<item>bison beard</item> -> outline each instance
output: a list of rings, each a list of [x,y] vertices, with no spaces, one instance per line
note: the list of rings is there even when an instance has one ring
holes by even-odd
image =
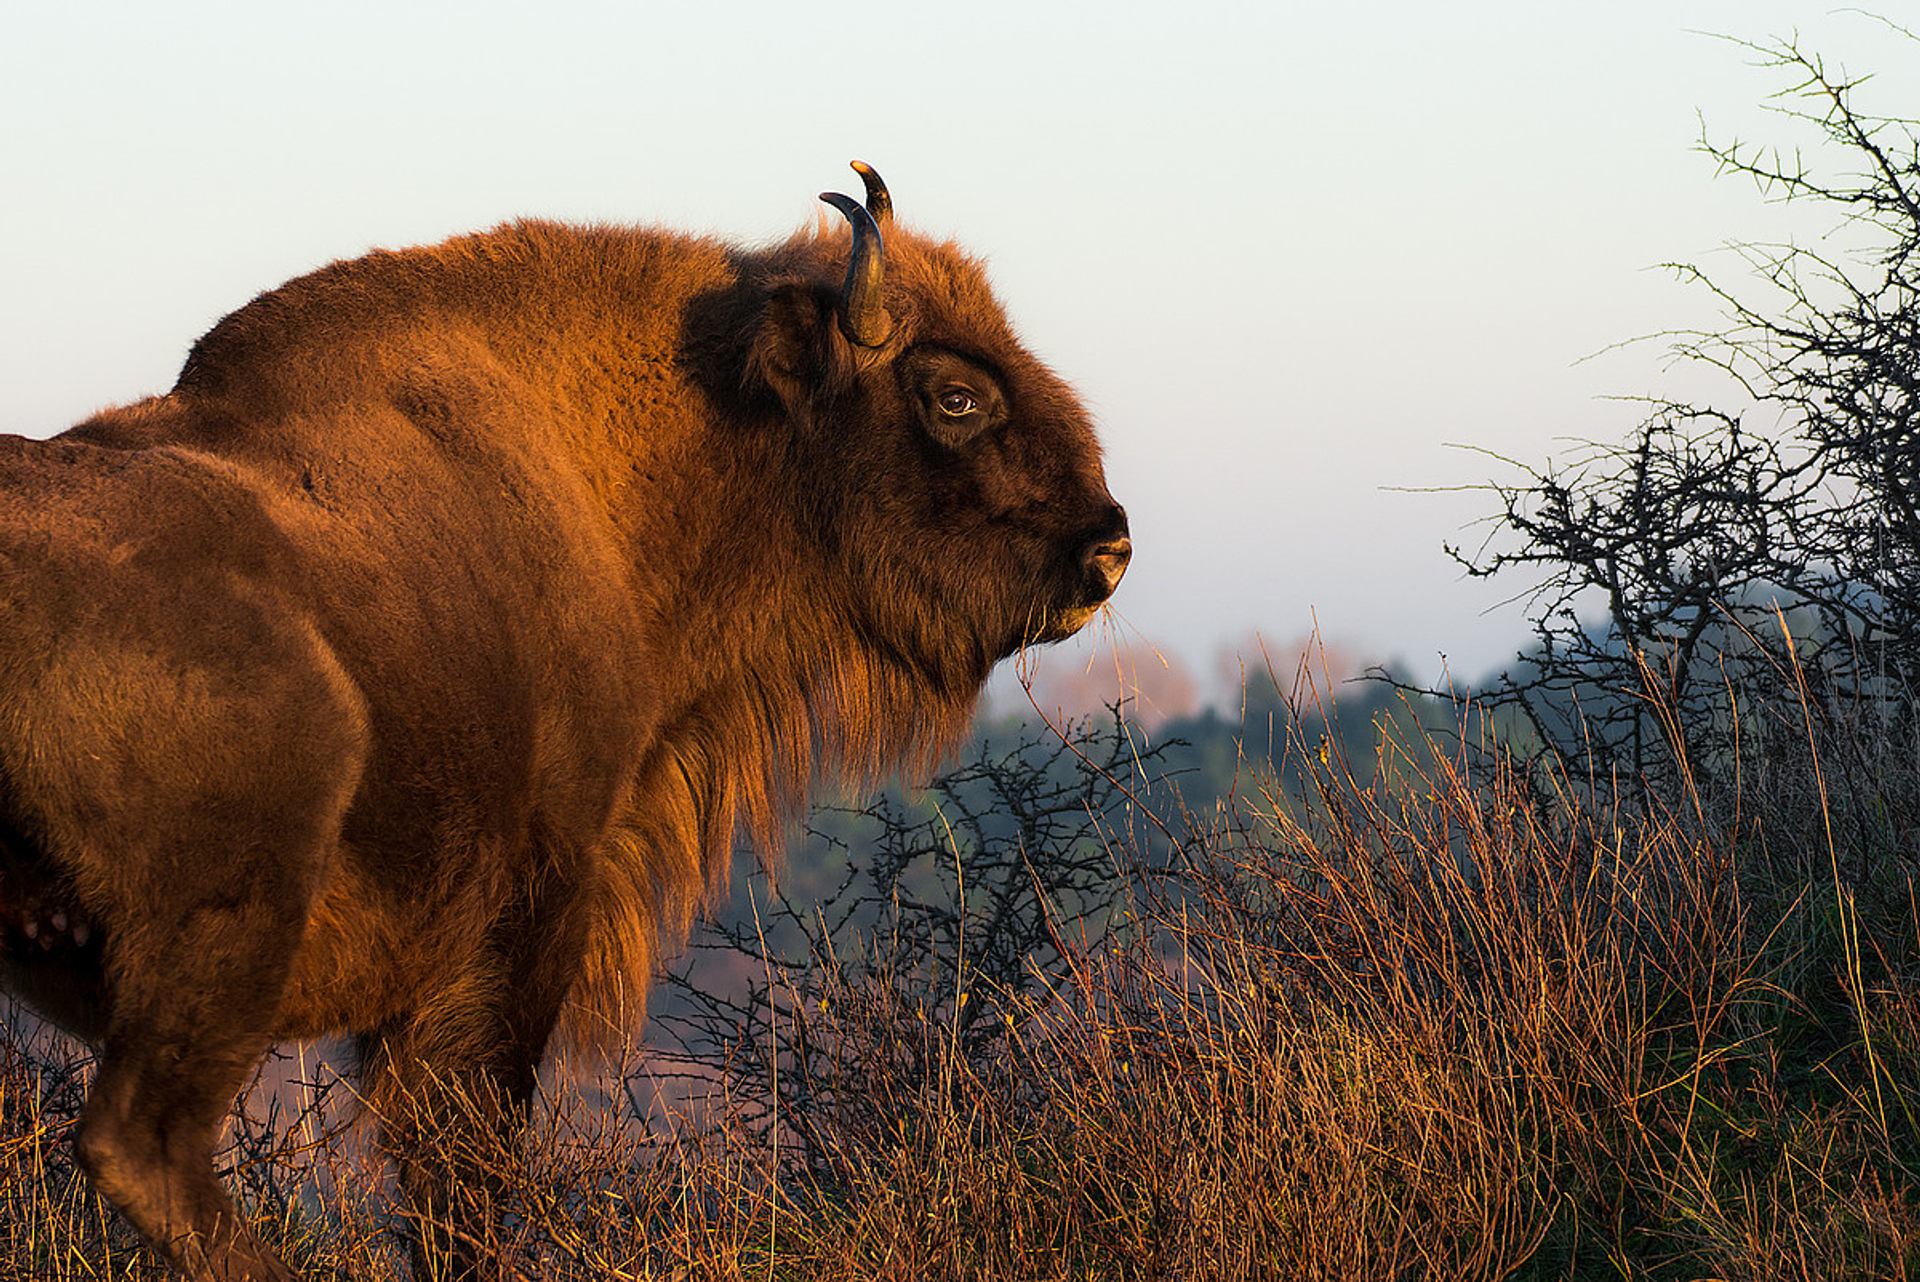
[[[821,776],[857,781],[924,766],[960,733],[992,664],[1024,645],[1069,636],[1108,599],[1131,551],[1083,406],[1014,336],[973,259],[895,225],[879,177],[859,164],[867,201],[829,195],[852,234],[825,221],[763,251],[663,231],[522,222],[438,245],[340,262],[257,298],[202,338],[171,393],[108,411],[47,442],[0,437],[0,957],[6,985],[101,1052],[77,1147],[95,1184],[180,1271],[197,1278],[288,1278],[286,1267],[241,1224],[213,1172],[211,1146],[234,1093],[273,1040],[349,1033],[392,1138],[453,1125],[448,1091],[480,1101],[481,1125],[515,1135],[555,1031],[595,1047],[638,1026],[650,977],[722,880],[737,831],[771,843]],[[483,1179],[409,1141],[394,1144],[409,1197],[431,1229],[415,1246],[416,1270],[476,1271]]]

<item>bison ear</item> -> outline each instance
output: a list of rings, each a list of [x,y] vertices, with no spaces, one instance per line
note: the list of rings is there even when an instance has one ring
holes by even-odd
[[[793,418],[806,418],[817,400],[844,392],[852,385],[857,372],[857,359],[838,323],[837,296],[798,281],[774,286],[763,307],[747,365],[748,382],[760,381],[773,391]]]

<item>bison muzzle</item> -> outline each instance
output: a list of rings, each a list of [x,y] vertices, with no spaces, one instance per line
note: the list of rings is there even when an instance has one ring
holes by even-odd
[[[1024,646],[1068,637],[1103,607],[1131,556],[1126,515],[1108,494],[1089,417],[1071,389],[1019,344],[974,258],[897,225],[879,176],[858,164],[867,198],[823,197],[843,214],[761,249],[659,230],[524,221],[439,244],[338,262],[254,299],[200,339],[170,393],[109,410],[48,441],[0,437],[0,977],[40,1012],[95,1044],[100,1058],[76,1144],[89,1177],[178,1271],[199,1279],[287,1279],[289,1270],[237,1217],[210,1160],[225,1110],[275,1040],[348,1035],[421,1223],[415,1273],[487,1271],[466,1190],[486,1180],[417,1138],[460,1114],[510,1140],[524,1121],[541,1059],[556,1037],[601,1047],[639,1025],[648,982],[722,881],[738,833],[770,849],[818,780],[867,781],[924,768],[962,733],[990,668]]]

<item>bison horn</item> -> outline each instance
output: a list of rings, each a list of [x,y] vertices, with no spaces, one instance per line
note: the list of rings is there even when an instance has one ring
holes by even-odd
[[[840,193],[822,193],[820,199],[842,212],[852,226],[853,244],[841,300],[839,323],[845,336],[858,346],[873,348],[883,345],[891,331],[892,323],[883,306],[884,263],[881,233],[873,215],[860,203]]]
[[[865,205],[876,223],[883,231],[890,228],[893,214],[891,197],[883,180],[876,170],[864,162],[856,160],[849,164],[861,177],[866,191]]]

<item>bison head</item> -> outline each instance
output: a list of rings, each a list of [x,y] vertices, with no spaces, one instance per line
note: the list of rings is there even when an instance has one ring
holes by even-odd
[[[1063,639],[1084,626],[1111,596],[1131,553],[1126,513],[1109,495],[1088,414],[1071,388],[1018,342],[977,261],[956,247],[895,226],[887,190],[873,169],[856,162],[867,192],[865,204],[835,192],[820,197],[844,214],[851,236],[823,225],[770,254],[762,314],[749,376],[764,381],[830,471],[814,497],[819,536],[851,570],[840,581],[862,586],[860,610],[871,641],[922,668],[938,668],[960,648],[969,658],[967,679],[977,683],[991,664],[1028,644]]]

